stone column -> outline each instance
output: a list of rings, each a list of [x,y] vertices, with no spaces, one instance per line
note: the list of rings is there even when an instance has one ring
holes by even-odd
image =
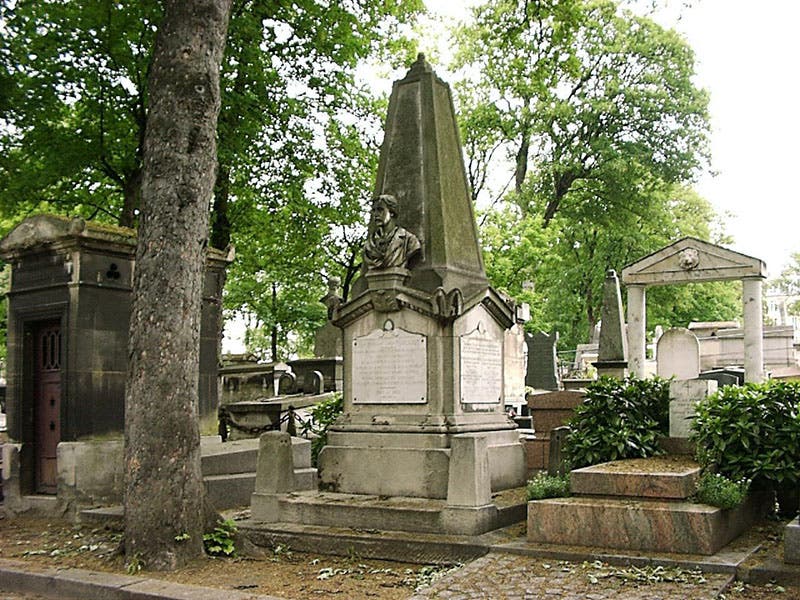
[[[744,356],[745,382],[762,382],[764,378],[763,357],[763,330],[762,307],[762,278],[758,277],[742,278],[743,291],[744,339]]]
[[[627,329],[628,351],[628,368],[630,375],[643,378],[646,356],[646,342],[645,338],[646,316],[646,294],[644,285],[627,284]]]

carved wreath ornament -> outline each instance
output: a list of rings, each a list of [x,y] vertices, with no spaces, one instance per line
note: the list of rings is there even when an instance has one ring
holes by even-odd
[[[680,266],[683,270],[688,271],[695,269],[699,263],[699,251],[695,248],[686,248],[679,253],[678,257]]]

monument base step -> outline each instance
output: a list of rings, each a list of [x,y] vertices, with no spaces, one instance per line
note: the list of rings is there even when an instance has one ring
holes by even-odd
[[[638,498],[576,497],[541,500],[528,502],[527,538],[529,542],[565,545],[593,546],[620,549],[708,555],[712,555],[747,529],[769,509],[770,499],[765,495],[752,495],[740,507],[729,510],[687,502],[673,502]]]
[[[504,530],[477,536],[451,535],[442,534],[333,527],[282,522],[264,523],[250,519],[236,522],[240,534],[256,547],[271,550],[279,546],[289,547],[294,551],[343,556],[357,556],[364,559],[380,559],[422,564],[448,564],[468,562],[486,554],[493,543],[508,541]]]
[[[255,488],[256,472],[249,473],[238,473],[208,476],[204,477],[207,494],[216,510],[225,510],[233,508],[248,506]],[[312,467],[294,468],[295,491],[317,490],[317,469]]]
[[[399,497],[323,492],[298,492],[283,494],[253,493],[251,507],[254,522],[262,523],[287,522],[302,525],[335,527],[374,531],[384,530],[440,534],[478,535],[524,520],[526,511],[524,488],[517,488],[493,495],[492,504],[476,507],[448,506],[444,500],[421,498]]]

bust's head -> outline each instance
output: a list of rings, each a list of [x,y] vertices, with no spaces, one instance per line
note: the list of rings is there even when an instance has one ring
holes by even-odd
[[[398,215],[398,203],[395,197],[389,194],[378,195],[373,201],[371,216],[373,224],[378,225],[386,225]]]

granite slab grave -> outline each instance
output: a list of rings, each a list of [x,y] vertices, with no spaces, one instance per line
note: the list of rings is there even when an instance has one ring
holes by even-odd
[[[727,510],[691,501],[699,475],[699,466],[687,457],[668,457],[617,461],[575,470],[571,474],[572,497],[533,501],[528,504],[527,538],[529,542],[581,546],[593,546],[617,549],[711,555],[737,537],[769,509],[769,500],[766,496],[752,495],[738,508]]]

